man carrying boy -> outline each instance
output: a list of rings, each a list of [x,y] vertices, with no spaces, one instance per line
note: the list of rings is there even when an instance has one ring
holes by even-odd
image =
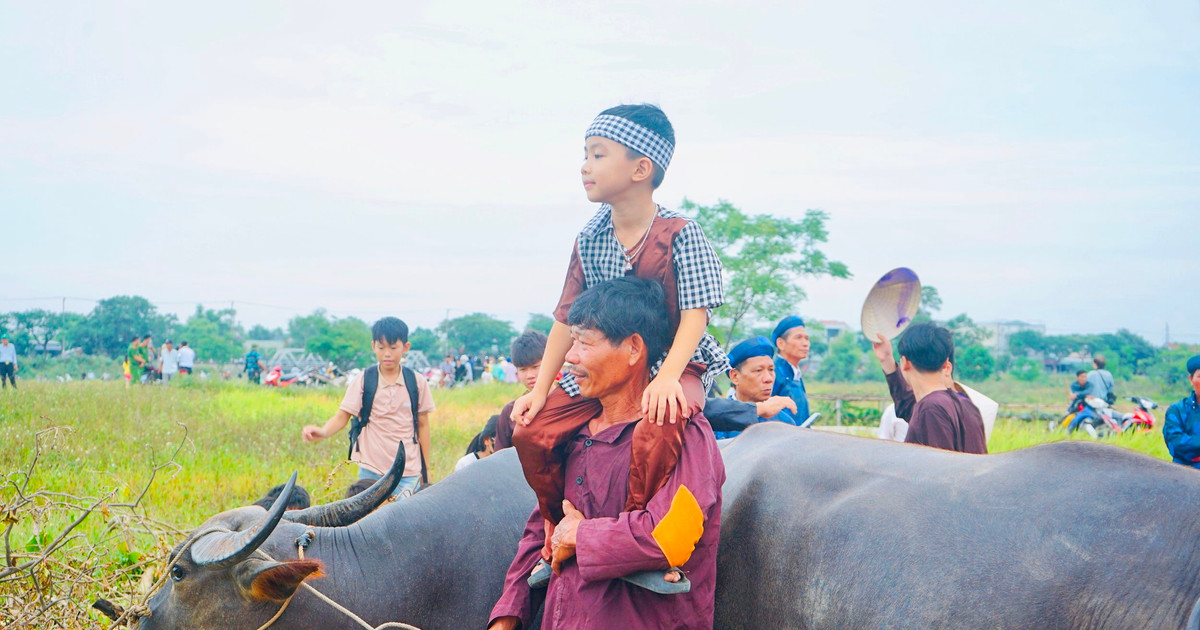
[[[908,419],[909,427],[905,442],[967,453],[987,454],[985,431],[980,411],[965,394],[955,391],[952,378],[954,346],[950,331],[930,323],[912,324],[901,337],[898,348],[901,359],[899,367],[894,359],[890,340],[880,333],[872,344],[874,352],[885,374],[897,416]]]
[[[778,352],[774,361],[775,371],[775,381],[771,394],[778,396],[787,396],[795,402],[796,408],[794,414],[799,422],[804,422],[810,413],[806,390],[800,370],[800,363],[807,358],[810,347],[810,337],[802,319],[793,315],[784,318],[778,323],[772,334],[772,342]]]
[[[651,423],[642,411],[642,396],[651,379],[650,370],[672,339],[662,287],[655,282],[638,278],[621,278],[599,283],[581,294],[568,312],[572,344],[566,356],[583,396],[599,401],[590,418],[570,435],[564,447],[566,468],[572,480],[561,506],[566,513],[553,535],[553,575],[546,589],[542,628],[549,630],[713,628],[717,547],[720,530],[722,486],[726,476],[719,450],[703,413],[677,425],[684,427],[678,461],[642,509],[628,510],[625,502],[638,427]],[[499,599],[490,614],[490,630],[529,628],[541,598],[528,578],[539,562],[544,539],[542,514],[532,510]],[[629,584],[629,575],[649,574],[657,583]]]
[[[364,411],[365,383],[370,379],[375,380],[376,386],[366,422],[351,449],[351,460],[359,464],[359,479],[378,479],[389,470],[400,447],[405,449],[405,469],[394,496],[408,496],[417,490],[420,482],[428,482],[424,454],[431,453],[429,414],[436,408],[425,379],[418,371],[402,369],[401,360],[410,348],[407,325],[396,317],[384,317],[372,326],[372,347],[378,362],[350,383],[337,413],[322,426],[308,425],[303,428],[302,436],[305,441],[316,442],[336,434],[354,417]],[[417,425],[414,432],[413,404],[414,398],[417,404]],[[417,390],[412,392],[405,376]]]
[[[512,341],[511,348],[512,364],[515,368],[517,381],[524,385],[526,394],[532,390],[537,380],[546,346],[547,336],[539,331],[529,329]],[[515,400],[508,403],[500,412],[497,424],[495,446],[496,450],[511,447],[514,425],[511,416]]]
[[[603,281],[631,275],[656,281],[664,286],[669,320],[674,339],[665,357],[651,360],[650,381],[641,399],[641,413],[649,422],[638,422],[632,438],[633,448],[626,510],[641,510],[677,464],[686,420],[701,410],[713,379],[728,368],[727,360],[719,344],[706,332],[709,310],[724,303],[721,264],[698,223],[683,215],[656,205],[652,192],[661,184],[674,151],[675,133],[665,114],[656,106],[644,104],[613,107],[599,114],[585,134],[585,159],[580,171],[588,200],[603,204],[578,236],[534,390],[516,400],[512,414],[516,426],[513,438],[527,480],[538,497],[546,534],[542,557],[549,561],[554,524],[563,519],[563,444],[598,410],[600,402],[581,396],[577,377],[569,373],[552,392],[556,374],[573,342],[566,318],[575,299],[585,290]]]

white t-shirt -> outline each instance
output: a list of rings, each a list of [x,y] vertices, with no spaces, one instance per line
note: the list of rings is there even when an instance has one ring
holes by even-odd
[[[882,414],[880,427],[878,428],[877,435],[880,439],[885,439],[900,442],[904,442],[906,436],[908,431],[908,423],[903,419],[898,418],[895,412],[895,405],[889,404]]]
[[[455,466],[454,471],[456,472],[479,460],[479,459],[476,453],[469,453],[458,460]]]
[[[193,349],[189,346],[183,346],[178,351],[178,365],[182,368],[194,368],[195,353]]]
[[[169,349],[163,348],[160,354],[161,360],[162,371],[167,374],[173,374],[179,370],[179,351],[174,349]]]

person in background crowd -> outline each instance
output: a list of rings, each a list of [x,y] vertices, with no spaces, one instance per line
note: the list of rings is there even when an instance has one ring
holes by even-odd
[[[497,383],[501,383],[505,382],[505,375],[502,358],[498,357],[492,362],[491,371],[493,382]]]
[[[157,350],[154,346],[153,342],[153,338],[151,334],[145,334],[140,343],[140,352],[143,359],[143,374],[140,382],[149,383],[156,379],[157,365]]]
[[[730,364],[729,377],[732,387],[728,395],[729,400],[742,402],[747,414],[754,413],[751,422],[774,420],[796,425],[802,422],[795,414],[797,404],[790,396],[772,396],[776,373],[773,359],[774,349],[769,339],[760,336],[742,341],[732,347],[728,354]],[[716,431],[715,435],[718,439],[733,438],[742,431]],[[705,414],[707,418],[715,414],[716,409],[712,408],[717,402],[706,403]]]
[[[515,371],[518,379],[525,387],[525,393],[531,391],[538,377],[547,340],[547,336],[539,331],[527,330],[512,342],[510,350]],[[497,425],[496,450],[512,447],[514,420],[510,417],[516,400],[508,403],[500,412]]]
[[[261,384],[261,376],[264,366],[261,359],[257,344],[253,344],[250,351],[245,355],[244,364],[244,369],[248,381],[257,384]]]
[[[510,357],[504,357],[501,363],[501,367],[503,372],[503,383],[515,383],[518,381],[517,368]]]
[[[454,470],[458,471],[477,461],[487,457],[495,452],[496,430],[499,414],[490,417],[480,432],[475,435],[468,446],[465,454],[456,464]]]
[[[146,366],[146,360],[141,347],[141,337],[135,336],[127,348],[126,360],[129,363],[130,377],[131,382],[140,382]]]
[[[0,383],[5,389],[10,382],[15,390],[17,386],[15,375],[18,369],[16,349],[15,345],[11,343],[7,334],[0,334]]]
[[[160,363],[161,377],[163,385],[168,385],[172,377],[178,373],[179,369],[179,351],[174,348],[172,340],[167,339],[160,353]]]
[[[909,421],[905,442],[968,453],[987,454],[986,434],[981,413],[968,396],[952,389],[952,372],[954,349],[951,333],[946,329],[927,322],[910,325],[899,342],[900,365],[895,362],[890,341],[880,333],[872,344],[874,352],[884,372],[895,407],[895,414]]]
[[[1163,427],[1164,440],[1174,462],[1195,468],[1200,468],[1200,354],[1190,358],[1186,363],[1185,367],[1193,391],[1179,401],[1171,405],[1166,412]]]
[[[455,371],[456,367],[452,355],[446,354],[438,367],[442,373],[442,377],[441,386],[446,387],[452,386],[455,380]]]
[[[195,352],[190,346],[188,341],[185,340],[181,342],[179,350],[179,373],[191,375],[193,371],[195,359]]]
[[[787,396],[793,400],[796,406],[794,413],[796,424],[802,423],[809,417],[810,409],[805,386],[800,369],[800,363],[807,358],[810,347],[809,334],[801,318],[793,315],[783,318],[774,329],[771,339],[778,353],[774,361],[775,380],[771,395],[780,396]]]
[[[453,373],[454,377],[454,383],[456,387],[464,386],[468,381],[468,370],[467,355],[462,355],[455,361],[455,365]]]
[[[1116,401],[1115,384],[1112,374],[1105,369],[1106,360],[1103,354],[1095,354],[1093,360],[1094,370],[1087,374],[1088,391],[1087,395],[1093,396],[1111,405]]]

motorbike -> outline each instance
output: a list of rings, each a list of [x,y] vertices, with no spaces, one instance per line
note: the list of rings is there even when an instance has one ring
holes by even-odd
[[[1123,413],[1114,409],[1103,400],[1091,396],[1081,397],[1072,402],[1070,412],[1059,421],[1051,421],[1050,430],[1065,429],[1068,435],[1079,429],[1085,430],[1093,439],[1132,430],[1142,432],[1150,431],[1154,427],[1155,419],[1151,411],[1159,406],[1152,400],[1138,395],[1127,398],[1139,407],[1133,413]]]
[[[1131,413],[1124,413],[1113,410],[1112,414],[1114,421],[1120,423],[1123,431],[1135,430],[1139,432],[1147,432],[1153,430],[1155,425],[1155,418],[1151,410],[1158,408],[1158,404],[1153,400],[1139,396],[1131,396],[1127,399],[1138,407]]]

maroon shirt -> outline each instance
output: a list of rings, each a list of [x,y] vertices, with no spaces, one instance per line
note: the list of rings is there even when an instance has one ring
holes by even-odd
[[[500,413],[497,423],[497,429],[495,441],[495,450],[512,447],[512,437],[514,430],[514,424],[511,417],[513,408],[515,404],[515,400],[506,405]]]
[[[713,628],[717,546],[720,527],[721,487],[725,480],[723,463],[708,421],[699,413],[687,423],[679,462],[664,486],[651,498],[645,511],[621,512],[626,501],[634,422],[615,425],[591,437],[586,425],[566,445],[566,498],[586,516],[577,532],[576,558],[564,564],[560,575],[552,577],[546,590],[543,629],[607,629]],[[659,595],[617,579],[639,570],[664,570],[669,567],[651,532],[666,513],[681,483],[694,494],[705,516],[704,531],[689,561],[682,567],[693,585],[689,594]],[[527,628],[537,609],[526,579],[539,558],[544,539],[541,514],[534,508],[506,577],[503,594],[493,609],[489,623],[500,617],[517,616]]]
[[[935,391],[916,402],[915,393],[897,370],[885,376],[894,402],[897,416],[908,420],[909,426],[905,442],[925,445],[964,453],[987,454],[985,430],[980,412],[966,395],[948,389]]]

